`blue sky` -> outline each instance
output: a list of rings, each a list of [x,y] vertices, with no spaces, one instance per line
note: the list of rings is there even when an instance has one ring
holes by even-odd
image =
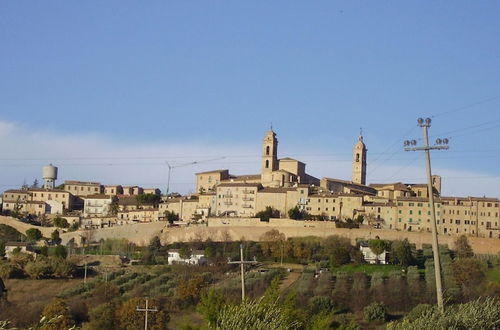
[[[423,181],[423,156],[402,152],[402,140],[422,136],[415,119],[421,116],[435,116],[431,130],[433,137],[450,137],[451,150],[433,154],[434,170],[444,176],[445,193],[461,195],[500,195],[499,187],[500,69],[500,3],[496,1],[326,1],[306,2],[274,1],[150,1],[146,2],[128,1],[1,1],[0,6],[0,129],[3,170],[0,179],[4,188],[41,175],[39,166],[50,160],[60,166],[61,178],[164,185],[164,160],[179,164],[220,157],[224,159],[178,169],[172,181],[174,189],[187,193],[192,186],[194,172],[211,168],[228,167],[237,173],[258,172],[261,139],[272,121],[280,142],[280,155],[296,157],[306,162],[312,175],[349,178],[351,149],[362,126],[369,151],[368,181]]]

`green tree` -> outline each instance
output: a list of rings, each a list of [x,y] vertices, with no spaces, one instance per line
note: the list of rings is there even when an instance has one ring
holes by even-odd
[[[68,223],[67,219],[61,217],[57,217],[52,220],[52,221],[55,226],[61,228],[67,228],[69,227],[69,223]]]
[[[405,240],[397,240],[392,242],[391,247],[391,260],[394,264],[398,264],[402,266],[406,267],[412,264],[414,259],[413,258],[411,246],[408,240],[404,239]]]
[[[54,255],[56,258],[60,258],[65,259],[67,256],[67,251],[66,247],[62,245],[59,245],[54,248]]]
[[[71,316],[69,308],[63,299],[56,298],[48,305],[43,309],[42,316],[48,319],[57,318],[53,321],[45,325],[40,329],[47,330],[58,330],[69,329],[74,325],[74,321]]]
[[[155,206],[156,207],[159,203],[161,200],[161,196],[159,195],[148,193],[150,194],[145,194],[137,195],[136,198],[139,205],[147,204],[151,204]]]
[[[260,238],[262,248],[264,255],[276,257],[280,257],[280,261],[283,262],[283,260],[287,243],[285,234],[276,229],[272,229],[263,234]]]
[[[474,254],[473,250],[468,241],[468,237],[464,235],[460,235],[454,242],[456,254],[457,254],[458,258],[470,258],[474,256]]]
[[[221,290],[214,289],[210,289],[203,292],[200,298],[200,301],[197,306],[197,311],[203,316],[207,323],[210,328],[214,327],[217,321],[222,308],[226,302],[226,298]]]
[[[349,249],[344,246],[337,246],[330,251],[330,265],[333,267],[338,267],[342,265],[347,264],[351,261],[350,253]]]
[[[58,245],[60,244],[62,240],[61,241],[60,235],[58,230],[54,230],[51,234],[51,242],[56,245]]]
[[[164,212],[167,221],[168,221],[169,224],[174,224],[174,222],[179,221],[179,215],[172,211],[165,211],[165,214]]]
[[[117,329],[117,325],[118,321],[115,317],[115,312],[117,308],[115,304],[109,303],[105,303],[96,306],[96,307],[91,309],[89,313],[89,321],[86,325],[85,329],[94,330],[102,330],[100,329],[112,330]]]
[[[457,259],[451,264],[452,274],[453,279],[457,285],[461,288],[463,294],[467,297],[473,294],[474,290],[477,290],[485,278],[485,265],[482,264],[481,261],[473,258],[463,258],[461,259]]]
[[[270,206],[267,206],[264,211],[257,212],[255,215],[256,218],[260,218],[260,221],[269,222],[270,218],[279,218],[280,214],[278,210],[275,209]]]
[[[378,239],[371,239],[373,240],[369,240],[368,245],[369,243],[369,247],[373,253],[377,256],[376,261],[378,264],[379,262],[379,256],[389,247],[388,243],[384,240]]]
[[[144,313],[140,313],[136,311],[137,306],[145,307],[145,303],[143,298],[135,297],[124,302],[117,312],[118,328],[124,330],[135,330],[144,328]],[[149,307],[155,307],[160,311],[149,313],[148,316],[148,329],[153,330],[160,330],[167,329],[167,323],[169,320],[169,316],[165,311],[161,309],[160,302],[156,299],[149,299]]]
[[[0,259],[4,257],[6,252],[5,249],[5,242],[2,240],[0,240]]]
[[[363,311],[364,319],[367,321],[381,321],[381,322],[385,321],[387,316],[386,309],[385,305],[381,303],[375,302],[374,302],[364,308]]]
[[[27,241],[34,242],[39,240],[43,237],[41,232],[39,229],[35,228],[31,228],[27,230],[26,231]]]
[[[309,219],[310,215],[304,210],[302,210],[297,206],[296,206],[288,211],[288,216],[290,219],[301,220],[305,220]]]

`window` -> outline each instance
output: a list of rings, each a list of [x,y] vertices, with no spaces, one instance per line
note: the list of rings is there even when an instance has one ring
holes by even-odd
[[[409,203],[409,206],[414,206],[414,203]]]
[[[424,205],[422,203],[418,203],[417,205],[418,207],[422,207]]]
[[[409,214],[413,214],[413,211],[411,210],[410,209]]]
[[[359,162],[360,161],[360,157],[359,153],[356,153],[356,160],[354,161]]]
[[[399,214],[402,214],[402,210],[399,210]]]
[[[266,160],[265,164],[265,168],[269,168],[269,160]]]
[[[422,213],[419,209],[418,214],[419,215],[423,214]]]
[[[269,155],[270,153],[270,148],[268,145],[266,148],[266,155]]]

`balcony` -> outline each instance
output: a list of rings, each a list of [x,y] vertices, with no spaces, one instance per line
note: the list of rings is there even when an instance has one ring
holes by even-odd
[[[227,194],[229,195],[222,195],[223,198],[231,198],[234,196],[231,194]]]
[[[244,189],[243,192],[243,194],[254,194],[254,191],[252,190]]]
[[[242,208],[252,208],[252,205],[248,204],[244,204],[243,203]]]
[[[252,197],[243,197],[242,200],[245,201],[254,201],[254,198]]]
[[[234,204],[230,201],[226,201],[225,200],[224,205],[229,205],[227,206]]]

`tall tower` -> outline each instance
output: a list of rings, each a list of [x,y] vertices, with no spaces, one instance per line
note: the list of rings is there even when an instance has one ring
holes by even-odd
[[[365,185],[366,183],[366,162],[367,150],[365,145],[363,139],[362,133],[360,133],[358,140],[353,150],[353,158],[352,177],[352,181],[355,183]]]
[[[263,141],[262,166],[262,180],[263,184],[267,183],[272,181],[272,172],[279,169],[279,163],[277,157],[277,153],[278,141],[276,137],[276,133],[271,129],[267,131]]]
[[[276,133],[272,130],[267,131],[263,141],[262,167],[262,173],[270,172],[278,170],[279,164],[278,165],[277,153],[278,141],[276,137]]]
[[[44,182],[43,188],[46,189],[54,189],[55,184],[55,180],[57,180],[57,176],[58,168],[51,164],[47,166],[44,166],[42,171]]]

